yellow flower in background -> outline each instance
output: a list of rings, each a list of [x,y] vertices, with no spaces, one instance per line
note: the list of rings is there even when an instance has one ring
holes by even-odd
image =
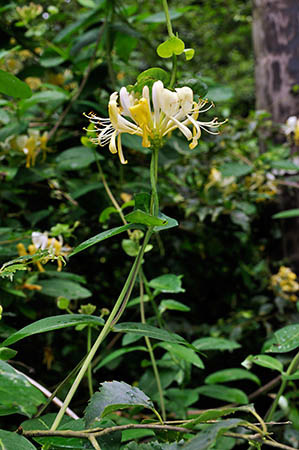
[[[48,134],[49,133],[45,132],[41,135],[39,130],[35,130],[33,129],[28,131],[28,135],[20,135],[11,141],[12,147],[17,150],[22,151],[26,156],[26,168],[35,167],[36,158],[40,151],[42,151],[43,157],[43,162],[46,157],[46,153],[49,149],[47,148]]]
[[[28,77],[24,80],[32,90],[36,90],[41,86],[42,82],[40,78],[36,77]]]
[[[282,298],[295,302],[298,298],[295,293],[299,291],[299,284],[297,281],[297,276],[290,268],[285,266],[281,266],[277,274],[271,276],[270,283],[270,287],[273,291],[278,293]]]
[[[19,256],[32,255],[36,254],[38,250],[48,250],[48,256],[43,256],[42,261],[34,261],[37,267],[40,272],[44,272],[43,264],[47,263],[50,259],[56,259],[58,267],[57,266],[57,271],[61,272],[62,268],[62,258],[67,256],[71,252],[71,247],[63,244],[63,239],[61,235],[57,239],[53,237],[52,238],[48,236],[48,232],[40,233],[42,232],[32,232],[32,244],[29,245],[27,251],[23,243],[17,243],[17,248]]]
[[[126,164],[127,162],[123,154],[121,142],[121,134],[126,133],[141,136],[143,147],[151,147],[153,140],[161,145],[162,138],[178,128],[190,143],[188,147],[192,149],[196,147],[201,134],[201,128],[211,134],[219,134],[218,127],[225,122],[218,122],[217,117],[210,121],[204,122],[198,120],[199,114],[207,111],[215,105],[211,104],[206,107],[208,101],[201,99],[196,103],[193,98],[193,90],[189,87],[176,88],[174,92],[166,89],[161,81],[156,81],[153,85],[151,98],[148,86],[144,86],[141,97],[134,93],[129,93],[125,87],[121,88],[120,92],[111,94],[108,106],[109,118],[97,117],[95,113],[84,114],[95,126],[95,130],[98,134],[96,138],[91,138],[92,142],[101,146],[109,145],[110,153],[118,153],[121,163]]]

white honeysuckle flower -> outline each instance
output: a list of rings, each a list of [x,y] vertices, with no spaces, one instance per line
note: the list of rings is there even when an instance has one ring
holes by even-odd
[[[32,237],[31,235],[32,241],[32,242],[36,248],[37,249],[45,250],[47,248],[48,242],[48,233],[46,232],[43,233],[39,232],[32,232]]]
[[[290,116],[287,120],[285,125],[283,125],[283,128],[286,135],[292,134],[291,133],[296,131],[296,127],[299,127],[299,118],[298,120],[296,116]]]
[[[206,107],[208,100],[199,99],[198,103],[194,101],[192,88],[186,86],[172,91],[164,87],[160,80],[153,83],[151,99],[148,86],[144,86],[141,97],[134,93],[129,93],[125,87],[121,88],[119,94],[115,92],[111,94],[108,106],[109,118],[99,118],[92,112],[84,115],[95,125],[95,130],[98,134],[96,138],[91,138],[92,142],[102,146],[109,144],[109,150],[113,153],[118,153],[121,163],[126,164],[121,145],[121,134],[126,133],[141,136],[143,147],[150,147],[153,140],[161,141],[163,137],[178,128],[190,143],[188,147],[192,149],[196,147],[201,134],[201,128],[211,134],[219,134],[218,127],[227,121],[219,122],[216,116],[212,121],[203,122],[198,120],[199,114],[207,111],[214,106],[212,102]]]

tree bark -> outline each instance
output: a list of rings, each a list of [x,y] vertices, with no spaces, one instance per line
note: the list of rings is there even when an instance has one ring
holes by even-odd
[[[256,105],[257,109],[262,109],[271,113],[273,121],[280,123],[284,123],[288,117],[294,115],[299,117],[299,91],[295,91],[299,89],[299,0],[253,0],[253,39],[256,61],[255,69],[256,85]]]

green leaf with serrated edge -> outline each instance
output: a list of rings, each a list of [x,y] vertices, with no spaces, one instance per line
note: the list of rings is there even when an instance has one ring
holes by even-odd
[[[178,224],[177,220],[166,215],[160,212],[159,211],[158,218],[159,218],[165,221],[166,224],[162,225],[164,226],[155,226],[153,230],[155,232],[163,231],[174,227],[178,226]]]
[[[195,52],[196,51],[192,48],[187,48],[189,49],[184,49],[184,53],[185,55],[186,61],[188,61],[192,59],[193,59]]]
[[[140,210],[146,212],[146,213],[150,213],[150,208],[151,196],[149,193],[145,192],[141,193],[139,193],[134,195],[135,207],[136,210]]]
[[[283,211],[272,215],[272,218],[277,219],[282,219],[287,218],[298,217],[299,215],[299,210],[297,207],[296,209],[292,209]]]
[[[174,293],[185,292],[185,291],[181,286],[181,280],[182,276],[180,274],[180,276],[173,274],[166,274],[153,279],[149,282],[149,286],[154,289],[160,292],[169,293]]]
[[[193,349],[183,346],[179,344],[175,344],[168,342],[162,342],[164,343],[160,343],[157,345],[168,351],[176,357],[177,357],[184,360],[201,369],[203,369],[204,365],[201,359],[200,358]]]
[[[210,420],[215,420],[221,417],[228,415],[233,414],[238,411],[243,412],[249,412],[253,410],[254,412],[254,405],[252,404],[248,404],[248,405],[233,407],[229,407],[221,409],[209,409],[200,414],[189,422],[184,425],[184,427],[189,428],[194,428],[195,425],[202,422],[202,423],[206,422]]]
[[[149,397],[136,387],[133,387],[124,382],[114,381],[111,382],[105,382],[101,384],[100,391],[95,393],[92,397],[85,411],[84,418],[87,426],[88,426],[97,419],[101,418],[114,411],[134,406],[140,406],[154,411],[154,406]]]
[[[299,347],[299,323],[296,324],[288,325],[277,331],[274,334],[275,341],[267,351],[268,352],[279,353],[283,353],[291,351]]]
[[[13,358],[17,353],[18,352],[14,350],[6,347],[1,347],[0,350],[0,360],[4,360],[5,361]]]
[[[63,315],[54,316],[42,319],[31,324],[14,333],[5,340],[0,346],[5,346],[10,345],[32,335],[64,328],[83,324],[96,325],[102,326],[104,324],[104,320],[102,318],[90,315],[72,314],[73,315],[67,314]]]
[[[14,432],[5,431],[0,429],[0,446],[1,450],[36,450],[36,447],[28,440],[24,437],[19,435]]]
[[[118,358],[123,355],[133,351],[143,351],[147,352],[147,348],[142,346],[136,346],[134,347],[127,347],[116,350],[112,352],[101,360],[99,364],[93,369],[95,373],[98,369],[99,369],[112,361],[117,358]]]
[[[232,350],[242,347],[238,343],[234,341],[221,338],[206,337],[204,338],[200,338],[194,341],[192,344],[195,347],[200,351],[213,350],[218,350],[222,351],[227,350]]]
[[[242,404],[247,404],[248,400],[247,395],[241,390],[221,385],[214,384],[210,385],[202,386],[196,390],[197,392],[208,397],[214,398],[220,400],[227,402],[230,402]]]
[[[244,420],[239,419],[235,418],[236,419],[228,419],[211,425],[206,428],[185,444],[183,447],[184,450],[209,450],[216,441],[217,438],[230,429],[234,428],[243,424],[244,424]]]
[[[230,369],[226,369],[218,371],[212,374],[205,378],[205,383],[208,384],[214,384],[233,381],[237,380],[248,379],[258,384],[259,385],[261,384],[259,378],[255,375],[248,371],[244,369],[238,368],[232,368]]]
[[[40,292],[41,294],[57,298],[55,297],[63,296],[71,300],[81,299],[90,297],[92,294],[89,290],[79,284],[72,281],[57,278],[53,278],[49,280],[40,280],[38,283],[42,288]]]
[[[248,361],[256,364],[260,366],[279,371],[281,374],[283,371],[283,367],[282,363],[273,357],[272,357],[268,355],[251,355],[246,358],[246,361]]]
[[[147,336],[151,338],[163,341],[177,343],[185,345],[188,345],[184,338],[183,338],[177,334],[169,332],[165,330],[146,324],[131,322],[125,322],[123,323],[119,323],[113,327],[112,331],[117,332],[129,333],[133,333],[136,335]]]
[[[169,299],[165,299],[160,302],[159,309],[160,313],[163,314],[166,310],[170,310],[186,312],[190,311],[190,307],[182,303],[175,300]]]
[[[162,58],[168,58],[173,56],[171,55],[179,55],[184,52],[185,45],[183,41],[177,37],[173,36],[162,43],[157,47],[157,54]]]
[[[98,234],[87,240],[78,245],[70,254],[69,257],[74,255],[84,250],[89,247],[98,243],[104,240],[121,233],[131,228],[133,224],[127,224],[122,226],[113,228],[111,229]]]
[[[37,407],[44,403],[46,400],[44,396],[36,387],[32,386],[25,376],[17,371],[7,363],[0,360],[0,395],[1,401],[0,414],[1,416],[1,407],[9,408],[10,412],[6,411],[6,414],[18,413],[30,417],[37,412]]]
[[[0,91],[1,93],[15,98],[19,98],[23,99],[28,98],[32,96],[32,92],[29,86],[14,75],[10,73],[0,70]]]
[[[144,211],[137,209],[130,213],[125,216],[125,219],[130,223],[137,223],[149,226],[159,226],[166,225],[167,221],[165,219],[161,219],[157,217],[150,214],[144,212]]]

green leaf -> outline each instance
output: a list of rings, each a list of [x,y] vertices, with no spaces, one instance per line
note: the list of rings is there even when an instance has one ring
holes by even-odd
[[[54,103],[55,104],[59,105],[68,99],[68,94],[61,91],[52,90],[48,90],[46,91],[39,92],[33,94],[30,99],[22,100],[20,103],[20,109],[23,114],[28,108],[30,108],[35,105],[41,103],[49,103],[52,107]]]
[[[177,357],[186,361],[203,370],[204,366],[204,365],[201,359],[196,353],[193,349],[177,344],[175,344],[168,342],[164,342],[159,344],[158,345],[166,350],[170,353]]]
[[[54,450],[62,449],[69,450],[81,450],[84,448],[86,441],[85,439],[66,437],[53,437],[36,437],[33,439],[44,447],[42,448],[50,448]],[[22,428],[27,431],[32,430],[50,430],[57,414],[51,413],[37,418],[24,421],[21,425]],[[84,430],[85,426],[83,419],[75,420],[71,419],[65,415],[58,427],[58,430],[64,430],[79,431]]]
[[[177,220],[168,216],[163,213],[159,212],[158,217],[163,220],[164,220],[165,224],[161,226],[155,226],[154,228],[154,232],[164,231],[164,230],[172,228],[178,226],[178,224]]]
[[[186,61],[188,61],[192,59],[193,59],[195,52],[196,51],[192,48],[187,48],[189,49],[184,49],[184,50]]]
[[[274,358],[268,355],[251,355],[247,357],[245,361],[248,361],[256,364],[260,366],[279,371],[281,374],[283,371],[283,366],[281,362]]]
[[[117,358],[121,357],[123,355],[133,351],[143,351],[147,352],[147,348],[142,346],[137,346],[133,347],[127,347],[116,350],[112,352],[101,360],[99,364],[94,368],[94,372],[95,372],[99,369]]]
[[[96,153],[93,149],[87,147],[81,146],[77,146],[79,147],[74,147],[64,151],[56,157],[56,161],[58,164],[58,169],[67,171],[70,170],[78,170],[84,168],[88,166],[92,163],[97,160],[103,159],[102,155]]]
[[[282,377],[283,379],[290,380],[298,380],[299,378],[299,370],[297,370],[297,371],[289,375],[287,375],[283,374]]]
[[[165,23],[165,16],[164,12],[157,12],[159,13],[152,14],[141,20],[142,23]],[[184,11],[172,9],[170,7],[169,11],[169,15],[171,20],[173,20],[177,19],[183,15],[184,13]]]
[[[226,369],[218,371],[212,374],[205,378],[205,383],[208,384],[214,384],[233,381],[238,380],[247,379],[251,380],[259,385],[261,384],[259,378],[255,375],[248,371],[244,369],[238,368],[233,368],[231,369]]]
[[[24,437],[14,432],[5,431],[0,429],[0,446],[1,450],[36,450],[36,447],[28,440]]]
[[[192,344],[195,347],[200,351],[211,350],[221,350],[219,351],[228,350],[232,350],[242,347],[237,342],[230,340],[229,340],[222,338],[207,337],[203,338],[200,338],[194,341]]]
[[[216,102],[222,102],[227,101],[233,98],[234,94],[233,89],[229,86],[216,85],[208,88],[208,96],[209,100]]]
[[[18,352],[14,350],[6,347],[1,347],[0,350],[0,360],[8,360],[13,358],[17,353]]]
[[[130,213],[125,216],[125,219],[130,223],[136,223],[143,224],[149,226],[159,226],[166,225],[167,223],[166,219],[161,219],[157,217],[147,213],[141,210],[137,209]]]
[[[169,332],[165,330],[146,324],[131,322],[123,322],[125,323],[120,323],[114,326],[113,330],[114,332],[133,333],[136,335],[147,336],[151,338],[168,342],[177,343],[181,344],[186,345],[187,343],[184,338],[183,338],[177,334]]]
[[[131,224],[127,224],[122,226],[113,228],[104,232],[100,233],[85,241],[80,244],[71,252],[69,256],[72,256],[83,250],[104,240],[121,233],[127,230],[133,226]]]
[[[247,164],[235,162],[230,162],[232,163],[226,163],[219,167],[219,169],[223,177],[228,177],[233,176],[238,177],[243,176],[253,171],[253,167]]]
[[[164,299],[166,300],[162,300],[159,306],[159,310],[162,315],[166,310],[172,310],[186,312],[190,311],[190,307],[182,303],[175,300],[169,299]]]
[[[11,121],[9,124],[1,128],[0,133],[0,142],[1,142],[5,141],[8,137],[21,134],[22,133],[27,129],[29,123],[25,121]]]
[[[84,7],[91,8],[95,8],[96,5],[94,1],[92,0],[77,0],[80,5]]]
[[[184,52],[185,45],[183,41],[177,37],[173,36],[162,43],[157,47],[157,54],[162,58],[168,58],[175,54],[175,55],[179,55]]]
[[[185,291],[181,286],[181,281],[182,275],[178,276],[174,274],[166,274],[153,279],[148,283],[150,287],[156,290],[157,291],[165,293],[174,293],[185,292]]]
[[[24,82],[12,74],[4,71],[0,69],[0,93],[17,98],[25,99],[32,96],[32,92],[29,86]]]
[[[100,392],[96,392],[92,397],[85,411],[84,418],[87,426],[90,426],[91,423],[107,415],[114,411],[134,406],[140,406],[154,411],[154,406],[149,397],[136,387],[133,387],[124,382],[113,381],[111,382],[105,382],[101,384]]]
[[[183,449],[181,440],[180,442],[173,442],[169,443],[163,442],[163,443],[156,441],[152,441],[148,443],[141,443],[131,442],[127,445],[125,446],[124,450],[181,450]],[[149,431],[151,430],[146,430]]]
[[[238,426],[245,422],[241,420],[236,418],[234,419],[230,419],[224,420],[209,426],[202,431],[196,436],[188,442],[183,447],[184,450],[209,450],[216,441],[217,438],[230,429]]]
[[[299,323],[295,324],[289,325],[275,332],[274,335],[275,341],[269,349],[267,349],[267,352],[279,353],[283,353],[291,351],[299,347]]]
[[[297,171],[299,170],[299,166],[294,163],[293,161],[289,160],[280,160],[276,161],[269,161],[269,164],[272,168],[285,170],[288,171]]]
[[[92,294],[89,290],[79,284],[72,281],[55,278],[49,280],[40,280],[38,283],[42,288],[40,292],[41,294],[57,298],[55,297],[63,296],[69,299],[81,299],[90,297]]]
[[[282,219],[287,218],[298,217],[299,215],[299,210],[297,207],[296,209],[292,209],[283,211],[272,215],[272,218],[277,219]]]
[[[141,91],[146,84],[149,88],[151,88],[154,82],[160,80],[161,80],[166,87],[169,83],[170,79],[170,77],[169,73],[164,70],[160,68],[151,68],[144,71],[137,76],[137,82],[134,86],[134,90]]]
[[[1,400],[0,409],[0,415],[14,414],[15,413],[22,414],[30,417],[37,412],[37,407],[45,402],[45,397],[37,388],[31,385],[24,375],[15,370],[12,366],[3,361],[0,361],[0,396]]]
[[[214,384],[212,385],[202,386],[196,390],[201,394],[213,398],[227,402],[230,402],[242,404],[247,404],[248,400],[247,395],[242,391],[238,389],[232,388],[225,386]]]
[[[151,196],[149,193],[145,192],[142,192],[134,195],[135,206],[135,210],[140,210],[146,213],[150,213],[150,208]]]
[[[101,213],[99,217],[99,221],[100,223],[104,223],[109,219],[110,215],[114,213],[118,213],[117,209],[113,206],[108,206],[110,207],[105,208]]]
[[[102,318],[90,315],[72,314],[66,314],[64,315],[59,315],[46,318],[42,319],[31,324],[14,333],[5,340],[2,344],[2,346],[10,345],[32,335],[64,328],[83,324],[96,325],[103,325],[104,321]]]

